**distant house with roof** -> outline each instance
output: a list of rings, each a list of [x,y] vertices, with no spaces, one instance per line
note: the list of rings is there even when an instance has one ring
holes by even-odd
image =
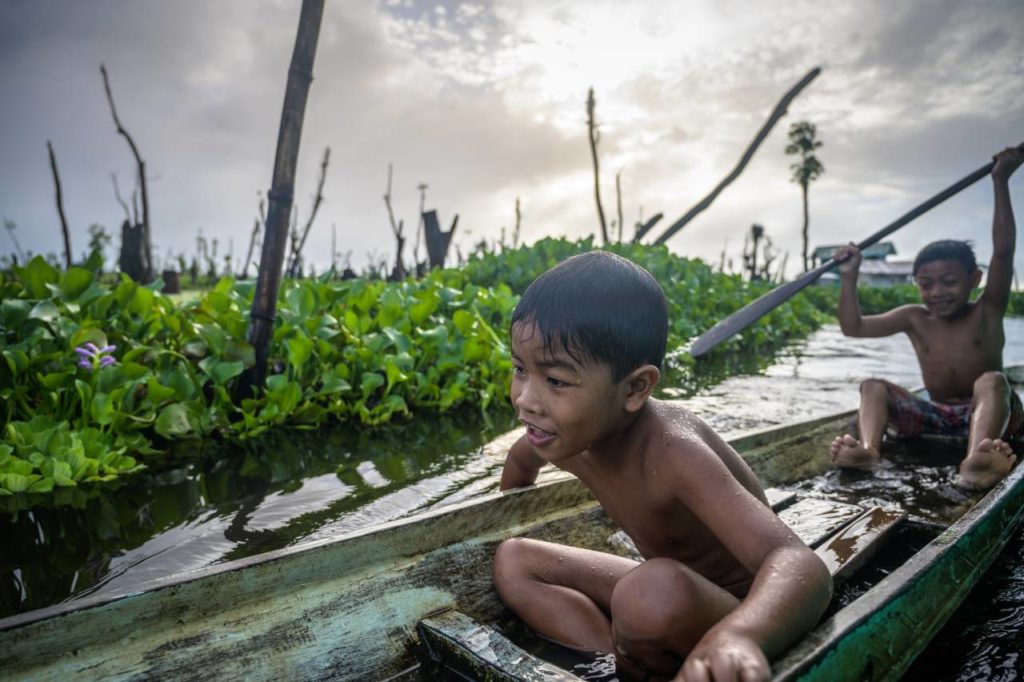
[[[896,250],[892,242],[880,242],[865,248],[862,252],[863,258],[860,269],[859,283],[868,286],[890,286],[909,283],[913,281],[912,271],[913,261],[887,260],[889,256],[896,255]],[[815,266],[820,265],[831,258],[833,252],[839,245],[818,246],[814,251],[812,257]],[[839,285],[838,271],[830,271],[820,278],[819,283],[825,285]]]

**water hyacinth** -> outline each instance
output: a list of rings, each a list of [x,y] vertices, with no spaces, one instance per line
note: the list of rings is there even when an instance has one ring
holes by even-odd
[[[115,345],[108,345],[101,348],[91,342],[88,342],[75,348],[75,352],[79,357],[78,366],[92,371],[106,367],[116,363],[116,359],[110,353],[117,349]]]

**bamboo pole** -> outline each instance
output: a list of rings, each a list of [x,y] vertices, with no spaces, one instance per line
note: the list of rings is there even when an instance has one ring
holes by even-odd
[[[253,389],[261,390],[265,382],[270,340],[272,335],[286,243],[289,217],[293,203],[294,183],[304,116],[325,0],[303,0],[294,49],[289,70],[280,124],[271,188],[268,194],[269,205],[257,282],[253,300],[248,338],[255,351],[255,365],[245,371],[240,379],[237,398],[251,397]]]

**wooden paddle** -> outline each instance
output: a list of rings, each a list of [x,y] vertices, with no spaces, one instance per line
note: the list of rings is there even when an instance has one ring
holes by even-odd
[[[835,259],[829,258],[823,264],[772,290],[720,321],[696,339],[690,349],[690,354],[695,357],[703,355],[722,342],[745,328],[789,299],[837,265]],[[859,250],[863,250],[889,235],[937,205],[989,174],[994,166],[994,161],[976,170],[913,209],[856,245]]]

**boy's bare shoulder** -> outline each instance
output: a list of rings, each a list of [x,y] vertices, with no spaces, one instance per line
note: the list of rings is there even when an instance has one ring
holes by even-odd
[[[670,474],[660,479],[667,485],[694,485],[701,488],[708,480],[717,478],[726,470],[744,487],[763,500],[763,492],[760,484],[747,464],[727,441],[702,419],[684,406],[676,402],[656,401],[656,413],[660,421],[660,439],[647,455],[648,462],[663,464],[662,471]]]
[[[647,457],[691,460],[695,457],[706,457],[722,456],[722,450],[732,450],[722,438],[701,418],[678,402],[656,401],[653,412],[657,422],[648,435]]]
[[[652,417],[655,422],[654,430],[662,436],[662,443],[666,445],[683,445],[692,440],[701,440],[702,432],[708,427],[697,415],[678,402],[657,400],[652,398],[648,401],[651,408]]]

